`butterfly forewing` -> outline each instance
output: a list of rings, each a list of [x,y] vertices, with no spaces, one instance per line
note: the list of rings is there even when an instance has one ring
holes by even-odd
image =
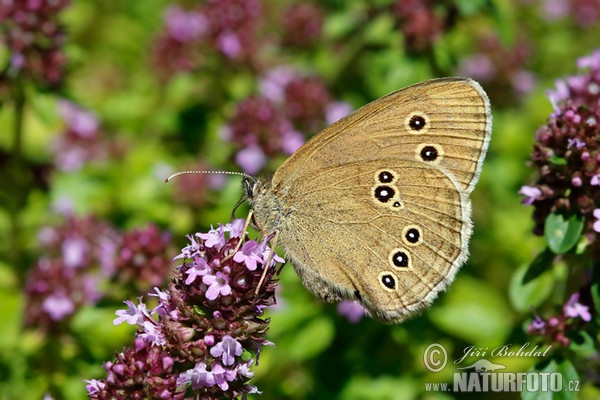
[[[319,173],[323,168],[341,166],[349,162],[374,159],[384,156],[422,159],[420,145],[438,146],[439,156],[434,162],[454,176],[461,189],[470,192],[476,184],[491,134],[491,113],[489,101],[479,84],[467,78],[442,78],[413,85],[390,94],[368,104],[327,128],[310,140],[288,159],[277,171],[273,180],[274,185],[288,185],[299,175]],[[424,126],[415,124],[421,116]]]

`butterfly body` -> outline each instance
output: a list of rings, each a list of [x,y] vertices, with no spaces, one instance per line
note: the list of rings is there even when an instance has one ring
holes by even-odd
[[[471,234],[471,206],[469,195],[476,183],[491,133],[491,119],[489,101],[480,86],[469,78],[445,78],[414,85],[372,102],[317,134],[288,159],[270,179],[245,179],[244,192],[254,212],[256,226],[265,235],[274,234],[306,287],[317,296],[327,301],[358,299],[370,313],[385,321],[399,322],[430,304],[440,290],[446,288],[468,256],[468,241]]]

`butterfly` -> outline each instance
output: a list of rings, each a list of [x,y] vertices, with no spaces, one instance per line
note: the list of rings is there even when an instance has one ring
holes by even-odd
[[[478,180],[491,135],[492,118],[489,99],[479,84],[468,78],[443,78],[422,82],[397,91],[372,102],[326,128],[308,141],[284,162],[270,178],[245,177],[242,184],[245,198],[251,206],[254,224],[263,235],[273,235],[275,241],[285,252],[303,283],[314,295],[327,301],[358,300],[370,314],[388,322],[400,322],[430,305],[440,291],[448,287],[468,257],[468,244],[472,231],[470,195]]]

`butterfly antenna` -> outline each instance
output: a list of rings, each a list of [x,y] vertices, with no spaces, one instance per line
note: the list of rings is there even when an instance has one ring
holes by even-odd
[[[167,178],[166,177],[165,182],[168,182],[174,178],[181,175],[188,174],[219,174],[234,175],[238,175],[251,179],[253,178],[249,175],[245,173],[241,172],[223,171],[201,170],[187,170],[185,171],[181,171],[173,174]]]

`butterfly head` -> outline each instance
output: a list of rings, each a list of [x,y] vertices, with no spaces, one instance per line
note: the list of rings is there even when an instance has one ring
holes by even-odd
[[[270,234],[276,232],[278,227],[279,216],[277,212],[272,212],[280,210],[279,201],[273,192],[270,178],[257,178],[245,176],[242,181],[243,197],[250,205],[254,213],[254,226],[264,234]]]
[[[244,197],[251,205],[253,201],[259,190],[260,180],[250,176],[245,176],[242,181],[242,188]]]

